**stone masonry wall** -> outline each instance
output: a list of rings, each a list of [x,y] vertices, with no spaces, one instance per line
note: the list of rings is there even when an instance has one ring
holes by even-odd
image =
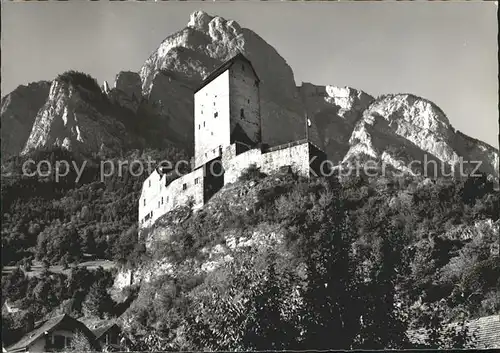
[[[253,164],[256,164],[257,167],[261,167],[262,163],[262,155],[260,149],[253,149],[245,152],[236,156],[235,155],[235,149],[236,147],[234,143],[224,151],[222,160],[224,171],[224,184],[232,183],[236,182],[243,171]]]
[[[229,82],[230,88],[230,116],[231,132],[238,123],[246,134],[255,144],[261,142],[261,136],[259,84],[253,70],[250,64],[243,60],[239,60],[232,65],[229,70],[230,74]]]
[[[194,125],[195,147],[195,169],[201,166],[205,163],[213,159],[220,146],[224,147],[230,145],[230,118],[229,71],[227,70],[199,91],[195,93],[195,114]]]
[[[264,173],[269,174],[280,169],[282,166],[291,166],[293,171],[300,175],[307,176],[309,175],[309,142],[304,142],[300,144],[288,146],[281,148],[262,154],[262,164],[261,171]]]
[[[158,218],[177,207],[183,205],[187,205],[191,198],[193,202],[193,208],[200,208],[203,204],[203,198],[204,172],[202,167],[190,173],[184,175],[173,181],[169,185],[165,186],[165,175],[160,180],[158,172],[154,172],[151,176],[157,175],[152,179],[159,179],[161,182],[152,183],[152,188],[157,188],[158,192],[147,192],[149,184],[147,179],[143,186],[143,190],[140,201],[139,212],[139,223],[140,227],[147,227],[153,224]],[[146,221],[145,218],[149,213],[152,214]]]

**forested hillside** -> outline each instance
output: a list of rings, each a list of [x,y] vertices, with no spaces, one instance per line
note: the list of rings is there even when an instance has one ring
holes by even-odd
[[[457,333],[445,327],[448,323],[496,313],[499,309],[498,204],[499,194],[485,177],[457,180],[385,177],[350,177],[339,183],[336,178],[324,178],[308,181],[292,176],[264,176],[250,169],[240,180],[241,190],[253,189],[239,199],[230,199],[223,195],[177,226],[169,225],[169,242],[158,242],[154,248],[153,259],[168,259],[174,267],[172,271],[140,285],[138,297],[122,318],[129,330],[157,349],[203,349],[226,350],[269,349],[392,348],[415,347],[407,338],[407,330],[425,327],[428,331],[428,340],[422,347],[461,347],[474,336],[464,328]],[[246,239],[251,245],[234,246],[235,239]],[[211,271],[203,271],[204,265],[213,260],[216,264]]]

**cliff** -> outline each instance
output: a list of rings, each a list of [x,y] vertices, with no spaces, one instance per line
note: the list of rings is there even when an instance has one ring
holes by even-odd
[[[78,83],[71,82],[68,78],[74,74],[60,76],[52,82],[47,100],[37,114],[29,136],[22,152],[26,153],[31,150],[54,146],[63,147],[69,150],[88,155],[95,153],[105,154],[120,152],[127,143],[128,134],[123,123],[107,114],[109,104],[99,87],[84,86]]]
[[[24,146],[32,129],[37,113],[46,101],[49,94],[50,82],[44,81],[31,83],[26,86],[22,85],[18,87],[13,91],[5,96],[1,100],[1,155],[3,160],[12,155],[16,155],[20,153]]]

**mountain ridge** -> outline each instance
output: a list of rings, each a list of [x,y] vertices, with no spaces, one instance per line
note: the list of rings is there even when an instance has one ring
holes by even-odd
[[[306,133],[305,118],[309,117],[311,124],[307,133],[310,140],[324,150],[335,165],[354,160],[362,160],[367,156],[384,160],[397,169],[402,167],[392,162],[398,158],[391,150],[409,148],[415,150],[404,157],[406,166],[414,156],[422,156],[427,153],[448,166],[457,165],[461,156],[465,160],[478,160],[482,162],[482,170],[498,177],[498,149],[480,140],[470,137],[455,129],[442,109],[430,100],[411,93],[390,93],[375,98],[361,90],[349,87],[320,86],[305,82],[300,86],[296,85],[293,71],[284,58],[259,35],[233,21],[198,11],[192,13],[186,27],[166,37],[148,57],[138,72],[120,72],[117,76],[114,88],[100,88],[115,109],[125,109],[128,119],[139,127],[144,119],[154,126],[158,149],[173,141],[191,152],[193,147],[193,128],[194,90],[211,71],[231,57],[241,52],[251,61],[261,79],[261,111],[263,123],[262,141],[272,146],[304,138]],[[2,155],[12,155],[29,149],[54,145],[78,145],[77,127],[61,124],[67,104],[72,101],[67,94],[58,96],[59,102],[46,103],[46,112],[37,112],[28,137],[24,143],[27,127],[21,127],[22,131],[12,133],[22,149],[2,145]],[[126,143],[120,142],[122,135],[127,140],[131,140],[120,127],[121,119],[113,116],[102,120],[121,131],[118,136],[104,131],[99,126],[87,127],[97,139],[82,149],[90,153],[100,153],[104,150],[117,154],[128,148]],[[22,112],[21,102],[4,108],[4,97],[2,101],[2,122],[8,117]],[[104,115],[101,108],[89,104],[89,111],[98,116]],[[137,136],[146,146],[151,137]],[[86,126],[78,126],[79,130],[86,130]],[[389,149],[387,143],[395,145]],[[53,115],[57,110],[59,117]]]

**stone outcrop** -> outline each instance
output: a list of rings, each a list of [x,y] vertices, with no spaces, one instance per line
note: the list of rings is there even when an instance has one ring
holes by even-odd
[[[139,74],[134,72],[126,71],[121,71],[116,77],[115,83],[115,87],[109,91],[109,96],[112,101],[121,106],[135,113],[136,113],[141,103],[142,99],[141,80]]]
[[[409,94],[384,95],[372,102],[364,112],[362,118],[357,122],[349,141],[349,150],[344,158],[344,162],[351,161],[361,156],[367,156],[373,159],[379,159],[401,170],[396,161],[401,161],[407,165],[413,161],[437,161],[439,168],[437,175],[443,172],[449,173],[451,165],[455,167],[456,172],[459,172],[461,158],[466,161],[481,161],[481,166],[480,170],[498,176],[498,150],[484,143],[478,141],[474,144],[472,139],[455,131],[448,119],[439,107],[426,99]],[[464,164],[464,170],[469,167],[475,168],[473,164],[468,165]]]
[[[99,93],[89,92],[84,88],[75,86],[57,79],[52,82],[47,100],[36,116],[31,132],[22,153],[26,153],[33,149],[56,146],[65,148],[69,150],[84,154],[100,153],[105,155],[115,153],[121,150],[125,143],[127,133],[123,124],[110,116],[103,114],[107,103]],[[89,101],[88,96],[95,97]]]
[[[38,112],[45,102],[49,94],[50,82],[46,81],[41,81],[28,84],[27,86],[22,85],[17,87],[15,90],[3,97],[1,101],[1,151],[2,161],[10,156],[19,154],[22,150],[30,134],[34,122]]]
[[[322,86],[317,86],[310,83],[303,83],[298,89],[300,95],[307,112],[308,116],[317,128],[319,138],[329,159],[334,163],[341,162],[349,148],[349,139],[356,123],[361,117],[363,112],[373,100],[373,97],[364,92],[348,87]]]

